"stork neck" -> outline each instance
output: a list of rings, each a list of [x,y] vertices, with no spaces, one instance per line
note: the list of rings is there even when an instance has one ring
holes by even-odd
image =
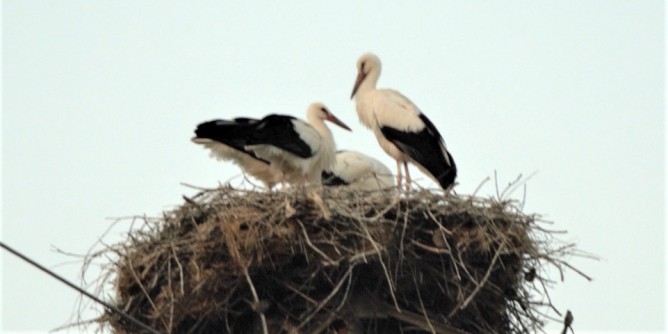
[[[322,144],[320,147],[320,152],[319,165],[314,169],[313,173],[318,174],[313,176],[319,185],[320,183],[320,175],[323,170],[329,170],[334,163],[336,147],[331,130],[329,128],[325,123],[324,120],[316,116],[308,115],[307,119],[309,122],[320,135],[322,140]]]
[[[378,80],[380,75],[380,71],[371,70],[367,75],[360,85],[356,94],[356,96],[364,95],[364,94],[368,92],[376,89]]]
[[[323,119],[309,113],[307,116],[308,121],[325,140],[331,140],[332,136],[332,131],[328,128]]]

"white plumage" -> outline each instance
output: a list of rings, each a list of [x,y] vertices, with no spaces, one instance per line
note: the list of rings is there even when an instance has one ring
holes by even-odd
[[[200,144],[211,151],[210,156],[218,160],[229,161],[239,166],[244,172],[261,181],[266,187],[271,189],[275,185],[279,183],[283,180],[282,173],[278,170],[274,168],[267,162],[254,158],[247,154],[241,152],[219,142],[210,139],[196,138],[192,138],[193,142]]]
[[[329,186],[345,186],[351,189],[370,191],[390,188],[395,186],[394,177],[390,169],[381,162],[358,151],[339,151],[336,153],[335,162],[331,170],[323,172],[323,184]]]
[[[195,131],[195,137],[191,139],[193,142],[201,145],[210,150],[210,156],[218,160],[227,161],[232,162],[237,165],[247,174],[261,181],[266,187],[271,188],[278,183],[283,181],[282,173],[268,162],[259,158],[249,151],[247,151],[243,148],[254,127],[258,122],[258,120],[246,118],[239,118],[232,120],[215,120],[199,124]]]
[[[373,131],[381,147],[387,153],[397,161],[397,183],[401,187],[402,177],[401,164],[403,163],[406,174],[406,182],[410,184],[410,176],[407,163],[411,162],[441,185],[444,190],[454,183],[457,171],[454,161],[447,150],[440,134],[433,124],[417,107],[414,103],[397,91],[389,89],[377,89],[376,87],[381,71],[381,63],[379,58],[370,52],[361,56],[357,63],[358,75],[351,95],[356,101],[356,110],[361,123]]]

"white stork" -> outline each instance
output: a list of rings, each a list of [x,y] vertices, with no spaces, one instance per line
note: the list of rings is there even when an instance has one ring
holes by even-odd
[[[336,154],[336,159],[331,171],[323,171],[322,177],[323,177],[322,183],[326,186],[346,186],[352,189],[368,191],[387,189],[395,186],[394,178],[390,169],[381,162],[365,154],[355,151],[340,150]]]
[[[356,110],[361,123],[373,131],[381,147],[397,161],[397,183],[400,188],[402,179],[401,164],[403,163],[406,174],[406,182],[408,188],[411,181],[407,162],[413,163],[422,171],[437,181],[443,189],[447,189],[454,183],[457,172],[455,162],[447,150],[440,134],[432,122],[418,109],[416,105],[397,91],[389,89],[377,89],[376,87],[381,71],[381,61],[377,56],[371,53],[367,53],[358,58],[357,65],[358,75],[351,95],[356,101]]]
[[[195,135],[192,139],[193,142],[202,145],[210,150],[210,155],[218,160],[231,161],[241,167],[243,171],[261,181],[267,188],[271,189],[276,184],[283,181],[283,175],[279,170],[271,166],[269,162],[258,157],[254,153],[244,149],[248,138],[259,121],[259,120],[248,118],[236,118],[232,120],[214,120],[202,123],[198,125],[195,131]]]
[[[281,115],[269,115],[260,120],[254,128],[253,134],[249,137],[245,149],[252,152],[262,159],[269,161],[271,165],[282,171],[286,181],[293,183],[300,183],[321,184],[321,172],[331,168],[333,163],[336,149],[332,134],[329,128],[324,124],[325,119],[349,131],[350,128],[333,115],[322,103],[312,103],[307,110],[307,117],[308,123],[291,116]]]

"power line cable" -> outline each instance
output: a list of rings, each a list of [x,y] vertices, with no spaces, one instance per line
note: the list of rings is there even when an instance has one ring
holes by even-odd
[[[161,333],[144,323],[114,306],[107,303],[65,279],[57,274],[14,249],[0,241],[0,247],[1,247],[18,257],[34,266],[75,290],[90,298],[115,313],[123,317],[147,331],[153,334],[161,334]]]

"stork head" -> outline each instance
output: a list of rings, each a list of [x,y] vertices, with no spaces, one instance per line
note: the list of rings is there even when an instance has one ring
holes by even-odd
[[[349,131],[352,131],[348,126],[331,113],[325,105],[321,103],[312,103],[309,107],[307,112],[307,116],[309,119],[314,118],[325,120],[329,121]]]
[[[351,100],[354,97],[361,84],[366,81],[373,81],[374,86],[380,74],[381,68],[381,62],[379,58],[375,54],[371,53],[365,53],[358,59],[357,63],[357,67],[358,73],[351,96]]]

